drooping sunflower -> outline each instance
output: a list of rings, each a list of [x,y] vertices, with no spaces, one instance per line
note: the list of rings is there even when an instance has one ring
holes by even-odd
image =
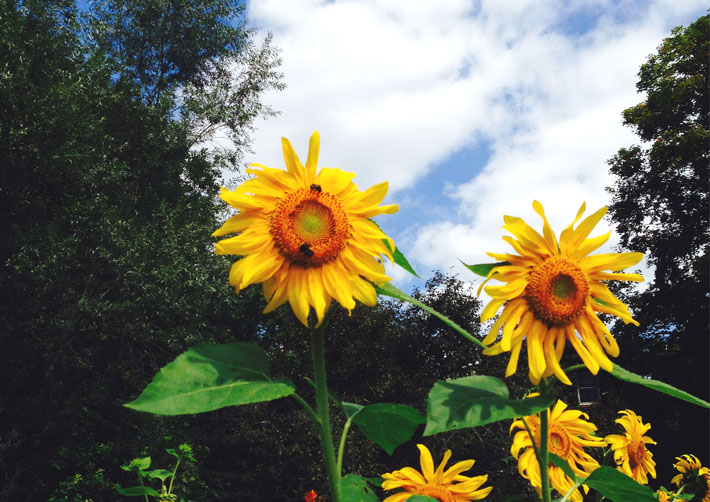
[[[442,461],[435,470],[432,456],[429,450],[422,444],[418,444],[420,455],[421,473],[411,467],[406,467],[391,473],[382,474],[384,480],[382,487],[385,491],[400,488],[404,490],[387,497],[383,502],[402,502],[415,495],[425,495],[436,499],[441,502],[466,502],[484,499],[491,492],[492,487],[479,488],[487,481],[488,475],[470,477],[460,474],[471,469],[475,462],[474,460],[459,461],[444,472],[445,467],[452,454],[451,450],[446,451]]]
[[[687,485],[685,492],[693,493],[697,496],[702,497],[701,502],[710,502],[710,469],[703,466],[697,457],[691,454],[686,454],[676,458],[677,462],[673,465],[679,473],[672,478],[671,482],[677,486]]]
[[[288,140],[282,137],[282,145],[287,171],[254,164],[246,171],[255,176],[234,190],[222,189],[220,197],[238,210],[213,236],[240,233],[216,243],[216,253],[243,256],[231,268],[228,281],[238,292],[251,284],[262,283],[267,305],[263,313],[268,313],[288,301],[297,318],[307,327],[310,308],[314,309],[319,325],[333,298],[349,311],[355,307],[355,299],[368,306],[374,306],[378,298],[373,284],[382,285],[391,279],[385,275],[382,254],[392,259],[393,243],[370,218],[384,213],[391,214],[399,210],[397,205],[380,205],[388,189],[387,182],[376,185],[362,193],[352,181],[355,175],[338,169],[324,167],[317,172],[320,138],[315,131],[310,139],[308,158],[304,167]]]
[[[598,312],[616,315],[626,323],[639,324],[632,317],[626,305],[613,295],[604,283],[609,280],[644,281],[640,274],[614,273],[640,262],[643,253],[619,253],[588,255],[606,242],[612,232],[593,238],[587,237],[607,211],[606,206],[586,218],[574,229],[575,224],[586,210],[583,203],[574,221],[563,230],[558,241],[546,219],[542,205],[534,200],[533,208],[543,221],[542,235],[518,217],[504,216],[505,228],[515,237],[504,236],[503,240],[511,245],[518,254],[486,253],[505,264],[492,268],[481,288],[491,279],[507,283],[501,286],[489,286],[484,289],[492,299],[481,313],[481,322],[493,318],[500,308],[505,307],[482,343],[489,346],[483,353],[489,355],[511,352],[505,377],[515,374],[523,341],[527,341],[529,375],[533,384],[552,374],[569,386],[571,382],[559,364],[566,342],[570,342],[588,369],[596,375],[600,367],[610,372],[614,366],[607,356],[617,357],[619,350],[618,344],[598,316]],[[502,337],[495,343],[502,327]]]
[[[567,405],[559,399],[552,410],[546,410],[548,417],[548,450],[566,461],[575,473],[582,477],[588,477],[590,473],[599,467],[599,463],[585,451],[584,447],[603,447],[607,444],[600,438],[593,435],[597,428],[593,423],[587,421],[588,415],[578,410],[567,410]],[[541,427],[539,415],[533,415],[524,418],[534,438],[531,438],[522,419],[513,420],[510,430],[520,429],[514,434],[511,455],[518,460],[518,469],[521,476],[528,480],[540,497],[542,488],[540,467],[534,453],[533,440],[537,448],[540,444]],[[560,467],[550,463],[548,469],[550,484],[560,495],[565,495],[575,484]],[[582,502],[583,498],[579,490],[575,490],[570,498],[575,502]],[[585,494],[589,488],[583,484]]]
[[[648,474],[656,479],[655,462],[652,458],[652,453],[646,449],[646,444],[657,444],[650,437],[643,435],[651,429],[651,424],[644,424],[641,417],[637,415],[631,410],[623,410],[618,413],[625,415],[615,420],[626,430],[624,435],[611,434],[604,438],[614,453],[614,458],[618,470],[641,484],[648,484]]]

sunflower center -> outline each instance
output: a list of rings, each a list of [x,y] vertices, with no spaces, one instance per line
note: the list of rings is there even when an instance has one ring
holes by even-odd
[[[564,427],[556,423],[549,424],[548,437],[548,447],[550,452],[562,458],[566,458],[570,450],[570,439],[568,433]]]
[[[580,267],[568,259],[554,255],[533,268],[528,277],[528,284],[525,294],[527,301],[538,318],[552,325],[564,325],[573,322],[583,311],[590,291],[588,279]]]
[[[350,236],[350,226],[346,215],[339,201],[332,195],[321,190],[319,186],[314,185],[309,189],[298,189],[280,201],[270,217],[270,232],[278,248],[291,264],[306,268],[319,267],[335,259],[345,246],[347,240]]]
[[[645,457],[646,453],[645,443],[642,439],[638,439],[630,442],[627,447],[627,451],[629,459],[629,465],[632,470],[636,469],[642,462]]]
[[[431,485],[427,484],[419,487],[418,486],[417,493],[421,495],[425,495],[436,499],[442,502],[456,502],[453,496],[447,489],[440,485],[435,484]]]

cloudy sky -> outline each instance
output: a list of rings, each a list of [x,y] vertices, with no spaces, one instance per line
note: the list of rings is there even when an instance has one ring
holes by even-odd
[[[262,37],[269,31],[281,52],[286,90],[265,95],[264,102],[281,112],[280,116],[257,122],[251,161],[274,167],[284,166],[279,139],[286,136],[304,161],[311,132],[318,129],[321,136],[320,165],[358,173],[354,181],[363,189],[387,179],[391,187],[386,202],[400,204],[400,213],[377,219],[425,280],[436,270],[459,272],[462,279],[478,280],[460,266],[459,259],[469,263],[490,262],[484,251],[508,251],[502,239],[503,214],[519,216],[540,228],[531,201],[540,200],[556,233],[569,223],[584,200],[590,212],[610,202],[605,187],[612,183],[606,162],[619,148],[637,142],[632,130],[621,125],[621,111],[643,100],[635,88],[637,69],[676,25],[686,25],[705,13],[706,2],[693,0],[621,1],[460,0],[257,0],[248,2],[248,19]],[[423,285],[398,268],[390,271],[396,286],[406,290]],[[605,222],[594,236],[609,228]]]

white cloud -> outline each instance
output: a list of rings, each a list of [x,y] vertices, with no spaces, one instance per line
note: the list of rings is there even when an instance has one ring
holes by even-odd
[[[509,1],[351,0],[330,2],[311,0],[262,0],[249,3],[248,17],[262,32],[273,31],[275,45],[281,47],[287,90],[268,94],[264,100],[282,115],[257,123],[253,161],[276,167],[281,165],[280,136],[287,136],[301,156],[305,157],[311,131],[321,131],[321,164],[359,173],[355,181],[365,188],[386,179],[390,182],[389,202],[397,202],[397,193],[410,188],[452,153],[483,138],[490,143],[491,155],[483,170],[471,180],[449,188],[451,216],[413,229],[404,229],[394,238],[419,269],[460,267],[457,257],[469,262],[486,260],[484,250],[503,250],[502,214],[522,216],[535,226],[538,220],[531,207],[532,199],[541,200],[556,231],[567,225],[584,199],[590,211],[610,202],[604,188],[611,183],[606,162],[619,148],[637,141],[631,130],[622,126],[620,111],[642,100],[634,91],[638,68],[677,24],[686,24],[705,12],[704,2],[659,0],[651,3],[631,1]]]

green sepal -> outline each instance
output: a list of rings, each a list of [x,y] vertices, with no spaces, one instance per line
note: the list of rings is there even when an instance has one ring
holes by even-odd
[[[125,406],[132,409],[160,415],[178,415],[202,413],[226,407],[268,401],[291,395],[296,391],[289,379],[272,379],[269,374],[269,365],[266,353],[256,345],[248,343],[234,343],[222,345],[202,345],[189,349],[163,368],[137,399]]]
[[[158,498],[159,494],[154,488],[146,486],[137,486],[128,488],[124,488],[117,484],[114,487],[119,494],[123,496],[154,496]]]
[[[710,403],[663,382],[641,376],[624,369],[614,363],[611,375],[623,381],[644,386],[651,389],[691,403],[706,408],[710,408]]]
[[[510,398],[508,388],[504,382],[494,377],[474,375],[467,377],[437,382],[429,393],[427,412],[427,423],[423,435],[428,436],[447,431],[476,427],[503,420],[532,415],[548,408],[554,403],[556,399],[548,394],[520,400]]]
[[[374,492],[369,488],[365,479],[355,474],[348,474],[341,479],[341,502],[378,502],[378,499]]]
[[[459,260],[463,265],[475,274],[483,277],[487,277],[491,270],[496,267],[501,266],[511,265],[511,263],[506,261],[494,263],[487,263],[471,265]]]
[[[362,433],[391,455],[398,446],[411,439],[418,426],[425,423],[425,417],[421,412],[409,406],[401,404],[381,403],[368,405],[364,407],[350,403],[343,403],[343,408],[347,415]]]
[[[390,283],[387,283],[381,287],[376,286],[377,293],[410,303],[422,309],[440,319],[447,325],[469,340],[473,342],[485,350],[485,345],[455,322],[432,308],[401,291]]]

